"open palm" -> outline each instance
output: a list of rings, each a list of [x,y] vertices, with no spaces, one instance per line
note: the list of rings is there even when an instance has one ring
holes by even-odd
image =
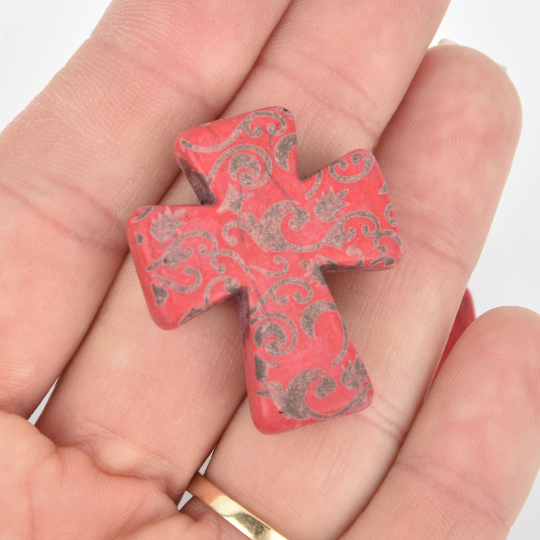
[[[425,399],[461,297],[480,253],[514,155],[522,120],[517,92],[501,68],[476,51],[449,44],[426,51],[449,0],[175,0],[114,0],[93,34],[52,82],[0,136],[0,249],[2,253],[0,319],[0,539],[51,539],[224,540],[244,537],[195,499],[179,513],[176,506],[191,477],[217,444],[207,477],[291,540],[505,538],[530,489],[540,461],[540,322],[536,314],[517,308],[496,309],[477,320],[461,338]],[[263,436],[253,426],[246,401],[240,332],[233,304],[223,303],[173,332],[162,332],[150,319],[127,247],[124,223],[137,206],[158,203],[192,204],[197,200],[176,166],[171,146],[179,133],[200,123],[276,104],[295,112],[298,126],[300,174],[306,176],[354,148],[374,149],[389,187],[403,242],[403,260],[395,270],[378,274],[353,273],[328,276],[328,282],[353,340],[368,369],[377,394],[371,407],[361,413],[276,436]],[[61,373],[61,378],[36,428],[25,421]]]

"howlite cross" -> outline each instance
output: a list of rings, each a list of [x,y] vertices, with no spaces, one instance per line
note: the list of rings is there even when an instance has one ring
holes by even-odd
[[[128,239],[148,307],[155,322],[164,329],[172,329],[229,297],[236,296],[243,336],[248,395],[254,423],[263,433],[276,433],[361,410],[370,404],[374,393],[367,372],[350,340],[322,273],[347,269],[379,270],[394,266],[401,255],[399,238],[387,188],[373,154],[356,149],[305,180],[298,179],[295,122],[290,111],[277,107],[208,123],[182,133],[174,144],[176,157],[201,202],[202,206],[149,206],[135,211],[128,221]]]

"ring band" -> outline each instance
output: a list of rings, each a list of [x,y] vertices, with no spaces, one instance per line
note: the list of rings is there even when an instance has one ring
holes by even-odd
[[[287,539],[228,496],[220,489],[200,474],[196,473],[187,488],[187,491],[218,513],[246,536],[252,540],[287,540]]]

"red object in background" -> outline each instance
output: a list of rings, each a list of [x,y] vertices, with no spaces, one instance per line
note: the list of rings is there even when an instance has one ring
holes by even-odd
[[[295,122],[290,112],[278,107],[204,124],[181,134],[175,143],[176,158],[204,206],[152,206],[137,210],[128,221],[128,240],[150,312],[160,328],[172,329],[229,297],[236,296],[243,334],[248,395],[254,424],[265,433],[275,433],[362,410],[372,401],[373,391],[367,372],[350,340],[321,272],[344,269],[380,270],[394,266],[401,255],[400,242],[386,185],[372,153],[357,149],[305,180],[298,179]]]
[[[470,291],[466,289],[452,328],[444,351],[434,377],[436,377],[445,361],[456,343],[466,329],[476,318],[473,300]]]

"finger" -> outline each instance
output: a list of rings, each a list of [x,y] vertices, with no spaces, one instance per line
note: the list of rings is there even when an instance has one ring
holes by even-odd
[[[93,540],[115,537],[121,533],[134,531],[150,522],[160,521],[177,514],[177,508],[152,481],[115,477],[98,470],[90,458],[78,449],[57,447],[34,427],[21,417],[0,411],[0,530],[2,539],[43,538]],[[192,530],[202,530],[207,526],[194,524]],[[184,523],[192,523],[191,519],[184,515]]]
[[[417,418],[407,439],[386,479],[367,508],[343,539],[385,538],[392,539],[472,538],[499,539],[506,538],[526,499],[540,465],[540,428],[537,421],[540,411],[540,317],[535,313],[519,308],[501,308],[485,314],[467,330],[445,364]]]
[[[416,0],[405,4],[396,0],[372,1],[341,0],[333,3],[299,1],[289,11],[258,61],[254,71],[227,111],[228,115],[250,110],[255,105],[278,103],[294,112],[297,121],[299,168],[300,178],[313,173],[354,148],[372,148],[402,99],[446,10],[449,0]],[[267,101],[254,101],[252,96],[262,96]]]
[[[131,266],[125,267],[92,331],[73,364],[64,376],[38,426],[61,445],[76,444],[89,451],[106,471],[162,478],[172,497],[179,497],[193,474],[208,455],[245,393],[240,334],[236,315],[231,305],[221,304],[173,332],[165,333],[154,326],[148,315],[137,279]],[[328,150],[301,148],[304,172],[338,157],[355,147],[372,145],[375,137],[369,130],[380,131],[393,112],[427,47],[446,6],[446,2],[418,0],[406,4],[389,0],[374,3],[368,0],[361,2],[295,2],[288,11],[227,115],[280,103],[297,113],[300,139],[312,132],[330,145]],[[178,192],[173,191],[167,200],[182,193],[182,184],[177,184]],[[400,26],[403,19],[411,24]],[[383,31],[388,27],[399,31]],[[186,201],[178,196],[175,202]]]
[[[428,389],[471,272],[480,253],[515,151],[520,128],[520,105],[514,89],[502,70],[492,61],[470,49],[444,45],[430,50],[405,98],[381,140],[376,152],[394,202],[404,248],[401,264],[387,273],[363,275],[356,273],[327,276],[349,332],[371,376],[376,395],[370,408],[359,414],[274,437],[265,437],[254,430],[246,404],[240,409],[218,444],[206,475],[230,495],[284,535],[293,538],[335,538],[348,527],[370,499],[387,472]]]
[[[164,520],[148,524],[129,534],[117,538],[114,540],[223,540],[230,540],[225,534],[229,531],[222,532],[222,528],[227,527],[233,528],[226,522],[215,521],[210,524],[207,522],[195,522],[187,516],[181,514],[177,514]],[[246,536],[238,532],[238,540],[245,540]],[[216,516],[217,519],[223,519],[219,516]]]
[[[222,2],[115,0],[90,38],[51,83],[1,135],[0,162],[2,166],[0,211],[3,217],[0,232],[0,252],[7,254],[1,269],[2,295],[0,318],[2,325],[0,376],[0,407],[26,416],[32,412],[75,351],[88,328],[126,253],[125,223],[128,215],[139,205],[157,201],[178,173],[171,150],[175,136],[186,128],[213,118],[226,106],[245,77],[287,5],[287,0]]]

